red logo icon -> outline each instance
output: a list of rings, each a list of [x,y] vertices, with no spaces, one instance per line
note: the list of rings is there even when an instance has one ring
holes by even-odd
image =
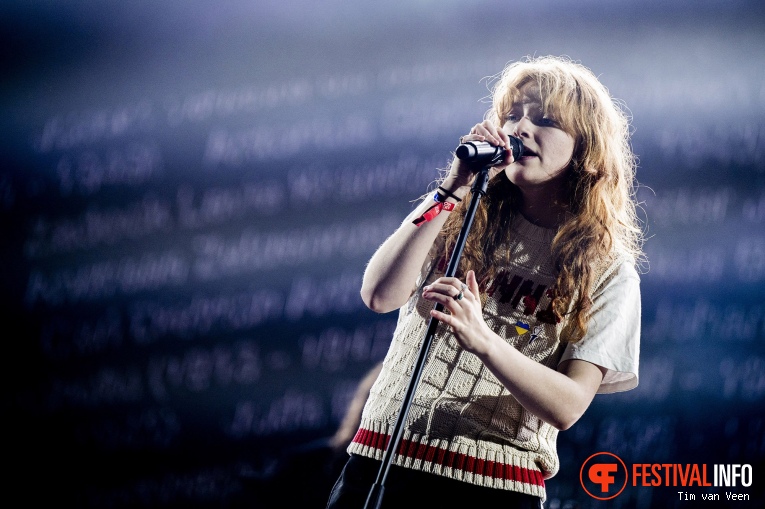
[[[620,494],[626,486],[628,475],[627,469],[625,464],[619,457],[614,454],[606,452],[600,452],[590,456],[583,464],[580,471],[580,483],[587,494],[596,499],[601,500],[609,500],[614,498]]]

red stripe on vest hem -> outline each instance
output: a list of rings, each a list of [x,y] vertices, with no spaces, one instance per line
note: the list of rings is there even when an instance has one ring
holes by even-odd
[[[401,440],[398,455],[416,459],[423,459],[434,464],[456,469],[490,478],[521,482],[527,484],[545,487],[544,480],[541,472],[524,468],[514,465],[490,461],[434,446],[422,444],[409,440]],[[355,436],[352,442],[384,451],[390,441],[390,436],[361,428]]]

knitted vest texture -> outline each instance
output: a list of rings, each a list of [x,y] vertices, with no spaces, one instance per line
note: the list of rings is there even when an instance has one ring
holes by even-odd
[[[445,324],[439,323],[406,423],[403,439],[393,460],[396,465],[419,470],[482,486],[521,492],[546,499],[545,480],[556,474],[559,468],[556,446],[557,429],[525,410],[476,356],[462,349]],[[566,320],[556,324],[550,313],[551,296],[547,292],[556,279],[550,252],[554,232],[534,226],[521,218],[515,219],[507,248],[511,261],[486,288],[483,313],[488,326],[523,354],[551,368],[556,368],[565,347],[560,334],[565,334]],[[381,372],[373,386],[363,412],[360,428],[348,449],[349,453],[381,459],[387,446],[427,328],[432,303],[421,298],[421,288],[441,275],[435,269],[428,269],[410,300],[399,312],[398,324]],[[596,273],[596,288],[615,264],[609,264]]]

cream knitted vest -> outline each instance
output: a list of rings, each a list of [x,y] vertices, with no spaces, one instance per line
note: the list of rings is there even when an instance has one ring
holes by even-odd
[[[460,348],[447,326],[441,322],[438,327],[407,419],[402,443],[393,461],[397,465],[488,487],[518,491],[546,499],[544,480],[556,474],[559,468],[556,446],[557,430],[525,410],[476,356]],[[487,288],[483,313],[488,326],[525,355],[551,368],[556,368],[566,345],[559,339],[567,322],[555,323],[549,317],[550,296],[546,293],[556,278],[549,252],[554,232],[536,227],[519,216],[514,220],[508,246],[511,261]],[[360,428],[348,449],[349,453],[381,459],[391,435],[427,326],[432,303],[421,298],[421,288],[441,275],[434,270],[427,270],[410,300],[399,312],[398,324],[381,372],[373,386],[363,412]],[[596,279],[602,281],[607,270],[599,270]]]

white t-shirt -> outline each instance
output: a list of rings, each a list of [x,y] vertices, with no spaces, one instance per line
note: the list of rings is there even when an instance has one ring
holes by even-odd
[[[579,342],[567,344],[560,362],[571,359],[583,360],[608,369],[597,392],[601,394],[624,391],[637,387],[638,381],[641,302],[640,298],[639,277],[632,263],[626,261],[617,267],[607,282],[593,297],[593,306],[586,335]]]

